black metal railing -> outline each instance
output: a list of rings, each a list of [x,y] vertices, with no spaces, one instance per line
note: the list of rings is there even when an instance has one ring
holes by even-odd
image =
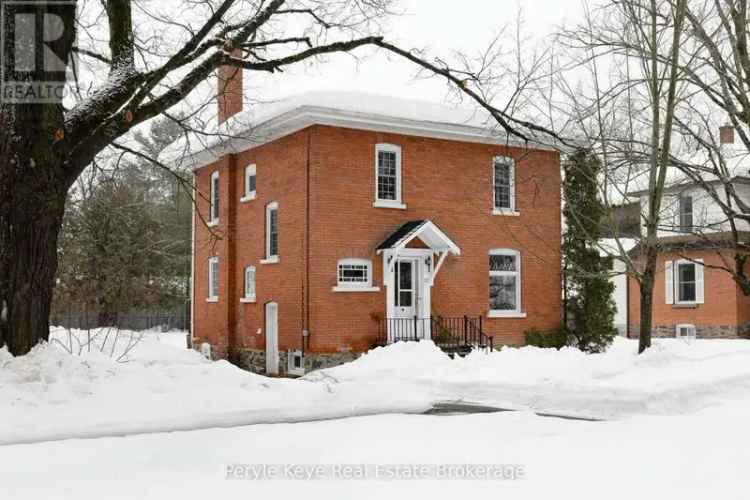
[[[485,334],[482,329],[482,316],[472,317],[468,316],[458,317],[452,317],[434,316],[430,318],[419,318],[415,316],[410,318],[384,318],[379,321],[379,327],[377,345],[385,345],[402,341],[414,341],[430,339],[442,349],[448,352],[454,352],[469,351],[476,348],[492,350],[494,338]]]

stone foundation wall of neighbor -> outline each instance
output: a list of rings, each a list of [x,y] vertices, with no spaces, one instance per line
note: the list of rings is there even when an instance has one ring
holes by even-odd
[[[696,325],[696,338],[717,339],[721,338],[726,339],[750,338],[750,323],[738,326],[736,325]],[[657,338],[676,338],[676,332],[675,325],[657,325],[652,328],[652,337]],[[629,337],[634,338],[638,338],[640,325],[632,324],[629,327]]]
[[[349,352],[325,353],[308,353],[304,355],[305,374],[315,370],[333,367],[352,361],[358,357],[359,353]],[[265,352],[258,350],[242,349],[236,355],[235,364],[242,368],[254,373],[265,374],[266,363],[265,362]],[[287,371],[288,363],[288,352],[279,352],[279,375],[284,376],[288,375]]]

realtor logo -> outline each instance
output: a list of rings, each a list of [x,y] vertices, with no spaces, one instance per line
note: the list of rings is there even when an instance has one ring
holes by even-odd
[[[0,3],[0,82],[2,86],[0,100],[9,103],[55,103],[61,101],[65,94],[68,66],[73,67],[73,60],[69,66],[63,58],[62,49],[73,42],[68,39],[73,34],[76,3],[69,0],[5,0]]]

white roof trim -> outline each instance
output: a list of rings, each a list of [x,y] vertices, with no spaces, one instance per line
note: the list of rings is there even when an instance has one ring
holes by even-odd
[[[418,237],[433,251],[447,252],[457,256],[461,254],[460,248],[441,230],[431,221],[427,220],[410,233],[406,235],[399,241],[390,248],[397,252],[406,247],[407,244]],[[429,241],[422,237],[426,233],[427,239],[431,235],[436,239],[445,245],[439,246],[431,245]],[[386,249],[382,249],[377,252],[382,253]]]
[[[312,125],[323,125],[407,135],[468,142],[503,145],[553,151],[553,147],[537,143],[528,143],[494,134],[486,128],[468,125],[416,120],[369,113],[356,112],[316,106],[303,105],[262,122],[252,128],[252,138],[240,137],[251,132],[247,130],[237,133],[235,137],[230,137],[228,132],[225,140],[220,144],[212,146],[186,157],[182,161],[196,170],[213,162],[229,153],[237,153],[267,143],[276,139],[293,133]]]

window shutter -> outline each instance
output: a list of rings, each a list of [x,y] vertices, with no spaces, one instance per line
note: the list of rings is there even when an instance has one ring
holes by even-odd
[[[702,259],[696,259],[695,271],[696,281],[696,303],[700,304],[704,304],[704,267]]]
[[[666,261],[665,266],[665,294],[666,304],[674,304],[674,288],[673,265],[673,261]]]

